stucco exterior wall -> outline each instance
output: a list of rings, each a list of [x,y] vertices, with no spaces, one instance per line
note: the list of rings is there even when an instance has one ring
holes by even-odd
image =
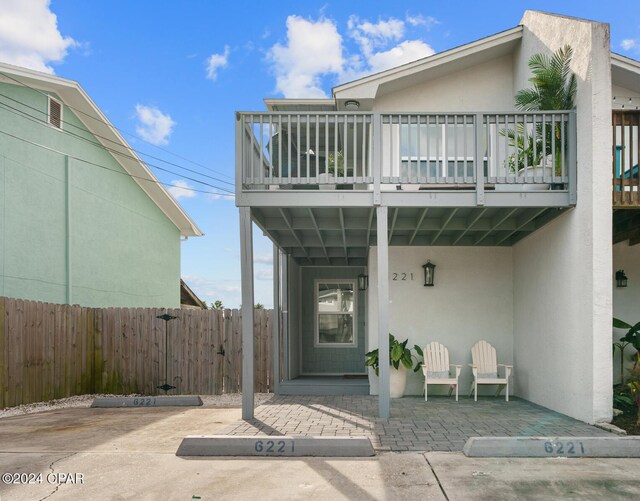
[[[418,85],[380,96],[374,102],[374,111],[395,111],[412,112],[419,111],[442,112],[487,111],[512,111],[514,90],[513,83],[513,66],[512,55],[511,54],[435,79],[429,80]]]
[[[401,341],[408,338],[411,349],[416,344],[423,347],[430,341],[439,341],[449,349],[450,363],[463,365],[460,381],[460,395],[467,394],[471,381],[471,348],[478,340],[487,340],[497,349],[498,363],[513,364],[513,322],[512,249],[504,247],[400,247],[389,247],[389,322],[390,332]],[[377,284],[377,248],[372,246],[369,257],[369,275],[368,304],[377,305],[377,288],[371,284]],[[376,308],[370,308],[368,315],[368,350],[378,346]],[[421,372],[410,374],[405,394],[421,395],[424,379]],[[434,287],[424,287],[422,266],[428,259],[436,265]],[[447,394],[448,388],[444,386],[430,386],[429,394]],[[478,389],[481,395],[495,394],[495,387],[489,386]],[[407,273],[404,281],[402,273]]]
[[[613,316],[633,325],[640,321],[640,245],[630,246],[628,241],[624,241],[613,246],[613,258],[612,275],[616,270],[623,269],[628,278],[628,285],[625,289],[616,287],[615,277],[612,281],[613,293]],[[613,379],[615,383],[620,382],[620,353],[617,349],[613,361]],[[627,376],[626,369],[630,369],[633,365],[632,358],[634,351],[630,345],[625,351],[624,375]],[[617,341],[625,334],[627,330],[614,329],[613,340]]]
[[[1,84],[0,92],[36,110],[11,102],[33,118],[28,120],[5,108],[0,108],[0,121],[3,131],[51,149],[46,149],[6,135],[0,135],[0,295],[56,303],[67,303],[98,307],[179,307],[180,249],[179,230],[124,171],[108,151],[42,123],[47,120],[47,98],[40,93],[20,86]],[[96,140],[66,105],[63,110],[64,130],[92,141]],[[62,153],[85,160],[81,162]]]
[[[517,89],[530,87],[527,63],[532,54],[542,52],[551,53],[567,43],[574,48],[572,67],[578,79],[577,107],[577,207],[514,246],[514,355],[517,394],[531,401],[588,422],[610,419],[612,411],[611,315],[612,311],[611,282],[611,146],[611,87],[608,25],[528,11],[523,18],[524,32],[513,75]]]

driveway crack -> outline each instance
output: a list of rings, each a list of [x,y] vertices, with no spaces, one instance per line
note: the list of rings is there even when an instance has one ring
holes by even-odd
[[[57,459],[50,464],[49,467],[50,472],[47,476],[47,478],[51,473],[55,473],[54,466],[57,463],[61,461],[69,458],[77,454],[76,452],[75,452]],[[39,501],[43,501],[49,498],[55,494],[58,490],[60,486],[60,483],[56,483],[56,485],[54,489],[51,493],[44,497],[39,500]]]
[[[449,499],[440,480],[433,467],[429,461],[426,454],[422,454],[425,460],[429,466],[434,476],[437,481],[441,491],[446,501],[449,501]]]

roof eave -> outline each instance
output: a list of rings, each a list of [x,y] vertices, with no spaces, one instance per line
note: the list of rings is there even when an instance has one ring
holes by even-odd
[[[501,45],[513,42],[522,38],[523,26],[519,25],[515,27],[475,41],[393,68],[337,86],[332,89],[332,95],[337,99],[358,96],[365,98],[375,98],[377,88],[384,83],[409,76],[415,73],[446,64],[457,59]]]
[[[96,123],[103,123],[106,128],[103,134],[99,134],[94,124],[80,113],[75,113],[77,117],[102,145],[116,162],[123,168],[177,228],[182,236],[202,236],[203,233],[147,166],[84,90],[78,82],[53,75],[0,62],[0,68],[16,77],[27,78],[41,82],[51,90],[60,96],[64,101],[69,98],[68,93],[75,93],[80,99],[80,104],[84,103],[88,106],[88,110],[81,110],[88,115],[95,114]],[[111,134],[115,143],[125,156],[121,157],[108,149],[115,149],[113,144],[107,145],[102,137],[104,133]],[[144,182],[140,177],[146,178],[151,181]]]

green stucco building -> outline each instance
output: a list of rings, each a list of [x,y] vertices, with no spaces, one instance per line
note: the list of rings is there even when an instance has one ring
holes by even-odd
[[[202,234],[196,225],[165,189],[78,84],[58,77],[0,63],[0,296],[95,307],[180,307],[180,237],[198,236]]]

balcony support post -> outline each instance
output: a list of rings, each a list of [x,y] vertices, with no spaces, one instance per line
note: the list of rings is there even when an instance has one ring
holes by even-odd
[[[235,199],[237,206],[241,205],[242,199],[242,194],[244,171],[244,137],[243,133],[244,125],[244,116],[240,113],[236,112],[235,116],[236,120],[235,127]]]
[[[485,206],[484,177],[484,156],[483,115],[480,113],[476,113],[474,119],[475,140],[474,159],[474,170],[476,185],[476,204],[479,206]]]
[[[388,261],[388,207],[379,205],[376,209],[377,227],[377,257],[378,303],[377,307],[378,313],[379,383],[379,418],[388,419],[390,415],[390,366],[388,362],[389,358],[389,284]]]
[[[380,113],[373,113],[372,119],[373,133],[372,137],[373,139],[372,163],[373,177],[373,205],[377,207],[381,205],[381,185],[382,163],[382,117]]]
[[[577,202],[577,134],[576,111],[571,109],[568,119],[568,172],[569,180],[568,184],[569,200],[570,205],[575,206]]]
[[[254,415],[254,295],[253,272],[253,252],[251,207],[240,207],[240,239],[241,261],[241,280],[242,302],[241,310],[242,326],[242,419],[247,420],[253,419]]]

